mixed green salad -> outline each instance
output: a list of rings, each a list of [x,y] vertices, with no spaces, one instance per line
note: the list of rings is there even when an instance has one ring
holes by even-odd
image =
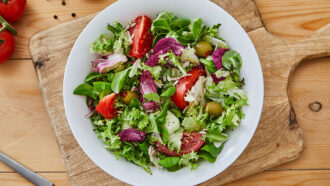
[[[196,169],[200,161],[204,159],[213,163],[221,151],[230,131],[239,125],[244,116],[241,108],[247,104],[247,93],[242,89],[244,82],[240,76],[242,61],[240,54],[230,48],[224,39],[220,37],[218,31],[220,24],[210,26],[204,25],[201,18],[192,21],[188,19],[175,16],[172,12],[162,12],[153,20],[144,15],[138,17],[126,26],[121,25],[118,21],[106,26],[110,32],[101,35],[91,46],[92,53],[99,54],[100,58],[92,62],[92,70],[81,84],[74,90],[73,94],[86,96],[86,103],[90,110],[86,117],[90,118],[91,122],[98,137],[103,140],[106,149],[141,167],[147,172],[151,174],[150,166],[171,171],[175,171],[189,165],[191,169]]]

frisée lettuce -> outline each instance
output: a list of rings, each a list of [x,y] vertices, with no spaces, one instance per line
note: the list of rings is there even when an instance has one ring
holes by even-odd
[[[211,26],[205,25],[201,17],[193,20],[179,17],[169,12],[162,12],[153,20],[144,15],[138,17],[126,26],[116,22],[107,26],[108,32],[101,35],[90,46],[90,50],[93,54],[97,54],[98,58],[92,62],[91,71],[82,82],[72,93],[86,97],[86,102],[89,112],[86,116],[90,120],[99,139],[103,141],[104,147],[113,153],[117,158],[122,157],[138,166],[142,167],[147,173],[152,174],[151,167],[166,170],[171,172],[179,170],[184,167],[188,167],[192,170],[198,168],[198,164],[203,160],[213,163],[221,152],[226,141],[230,136],[230,131],[239,126],[244,116],[243,107],[248,105],[248,97],[244,89],[244,79],[239,75],[243,62],[239,52],[232,50],[225,40],[221,38],[218,31],[220,24]]]

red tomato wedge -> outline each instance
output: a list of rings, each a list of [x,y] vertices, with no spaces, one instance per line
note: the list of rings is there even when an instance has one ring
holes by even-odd
[[[117,110],[115,108],[115,103],[117,95],[116,93],[111,93],[113,94],[108,95],[105,97],[101,99],[101,100],[98,104],[96,108],[96,111],[106,118],[108,119],[112,119],[116,117],[117,113]]]
[[[156,144],[157,150],[162,152],[168,155],[169,156],[177,156],[191,153],[192,151],[196,152],[197,150],[201,148],[204,143],[205,142],[201,139],[202,135],[198,132],[193,132],[189,133],[184,131],[183,134],[183,136],[181,140],[182,144],[181,145],[181,151],[179,154],[175,151],[171,151],[169,150],[167,145],[165,146],[156,141]]]
[[[0,0],[0,15],[4,17],[3,18],[9,22],[15,22],[23,15],[26,4],[26,0],[7,0],[7,2],[3,0]]]
[[[201,69],[195,68],[188,72],[188,74],[191,74],[191,76],[186,76],[180,79],[179,80],[178,84],[176,86],[176,91],[174,95],[172,96],[172,100],[176,105],[182,109],[184,109],[187,105],[188,107],[188,101],[187,103],[184,99],[186,92],[191,89],[198,80],[199,76],[204,75],[205,75],[205,71]]]
[[[4,27],[5,28],[4,30],[2,25],[1,23],[0,25],[0,30],[2,30],[0,33],[0,64],[4,63],[5,61],[11,57],[14,51],[15,46],[14,37],[12,32],[14,32],[15,33],[17,31],[13,31],[11,32],[10,29],[13,29],[12,27],[8,27],[10,25],[7,25],[7,27]],[[0,16],[0,20],[1,22],[1,18]],[[11,28],[9,29],[7,28]]]
[[[151,29],[152,21],[150,18],[145,15],[136,18],[133,24],[135,23],[135,25],[129,29],[131,35],[133,35],[133,41],[129,54],[130,56],[139,58],[144,57],[147,52],[149,52],[152,46],[153,38],[152,34],[150,30]]]

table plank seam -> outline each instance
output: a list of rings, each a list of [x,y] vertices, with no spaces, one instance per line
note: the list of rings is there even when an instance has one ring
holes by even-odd
[[[9,58],[9,60],[32,60],[32,58]]]

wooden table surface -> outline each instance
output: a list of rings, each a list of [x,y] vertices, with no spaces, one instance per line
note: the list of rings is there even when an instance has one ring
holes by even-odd
[[[0,67],[0,151],[8,155],[58,185],[68,185],[69,183],[54,134],[50,124],[44,105],[28,47],[29,40],[34,33],[61,23],[81,17],[101,10],[113,1],[103,0],[66,0],[66,6],[62,5],[61,0],[28,0],[26,11],[21,20],[13,25],[19,32],[16,38],[16,50],[11,59]],[[313,185],[317,186],[324,185],[330,185],[330,75],[330,56],[307,61],[301,64],[294,73],[289,86],[289,95],[297,115],[297,120],[304,132],[304,150],[300,158],[292,162],[270,169],[258,174],[239,180],[227,185]],[[298,40],[307,36],[323,26],[330,23],[330,0],[256,0],[267,29],[275,35],[283,39],[292,40]],[[0,162],[0,185],[31,185],[28,181]],[[312,111],[309,105],[316,102],[322,105],[321,109],[317,112]],[[56,14],[57,19],[53,18]]]

